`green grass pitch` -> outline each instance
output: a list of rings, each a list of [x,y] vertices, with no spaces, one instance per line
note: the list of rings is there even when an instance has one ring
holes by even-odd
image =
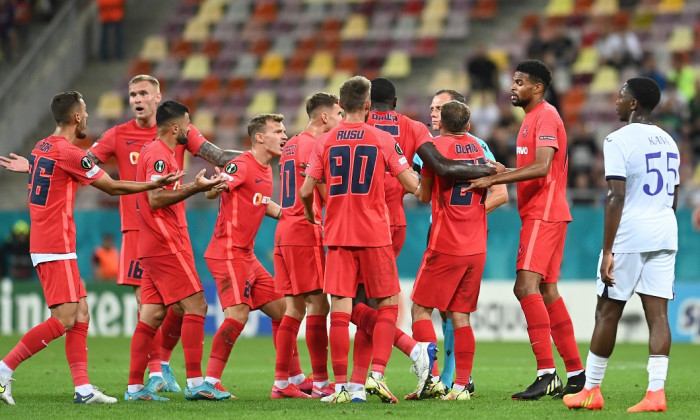
[[[49,347],[21,365],[14,375],[13,394],[17,406],[0,405],[0,419],[68,418],[83,419],[113,418],[122,419],[255,419],[328,419],[377,416],[401,419],[496,419],[500,418],[529,419],[587,418],[614,419],[633,416],[624,411],[643,397],[647,383],[647,346],[643,344],[619,344],[609,364],[603,388],[606,407],[601,412],[575,411],[567,409],[561,401],[546,397],[538,401],[511,401],[510,395],[523,389],[531,383],[535,374],[534,357],[528,343],[477,343],[473,375],[477,391],[470,402],[425,401],[404,401],[403,396],[415,389],[415,376],[409,370],[411,364],[407,357],[395,350],[387,370],[388,385],[400,400],[399,404],[386,405],[370,395],[366,404],[327,405],[316,400],[270,400],[269,394],[274,378],[275,353],[270,338],[241,338],[235,345],[223,378],[224,384],[238,399],[219,402],[187,402],[182,394],[163,394],[172,400],[164,403],[124,402],[123,397],[128,377],[129,357],[129,338],[96,338],[88,337],[90,380],[108,394],[120,400],[113,405],[80,406],[72,403],[73,388],[63,348],[63,339],[56,340]],[[667,384],[668,418],[698,418],[698,390],[695,386],[700,370],[698,345],[673,344]],[[180,344],[174,352],[172,364],[179,383],[184,387],[184,364]],[[0,354],[6,354],[20,337],[16,336],[0,336]],[[310,371],[307,351],[303,341],[298,342],[305,373]],[[206,338],[204,365],[211,345],[211,338]],[[658,413],[641,413],[633,417],[650,418]],[[587,343],[579,347],[585,362]],[[563,363],[558,359],[558,372],[563,375]]]

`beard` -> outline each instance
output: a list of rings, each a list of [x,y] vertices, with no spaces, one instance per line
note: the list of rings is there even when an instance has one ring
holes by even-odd
[[[188,143],[188,138],[186,134],[183,136],[179,135],[182,133],[179,133],[176,139],[177,143],[181,145],[184,145]]]

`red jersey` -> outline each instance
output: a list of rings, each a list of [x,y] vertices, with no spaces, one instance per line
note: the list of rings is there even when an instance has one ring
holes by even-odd
[[[377,111],[370,111],[367,123],[390,134],[399,145],[404,153],[409,163],[413,162],[413,157],[418,146],[431,138],[428,128],[423,124],[394,111],[381,112]],[[403,200],[405,192],[399,181],[394,177],[388,175],[385,179],[385,189],[386,201],[390,214],[390,222],[391,226],[406,226],[406,220],[404,211]]]
[[[185,229],[181,229],[185,219],[185,200],[155,210],[149,205],[147,191],[136,194],[139,219],[138,258],[168,255],[174,254],[179,251],[184,251],[190,249],[189,238]],[[136,180],[140,182],[153,181],[164,175],[177,172],[180,168],[173,151],[159,138],[143,146],[138,161],[136,175]],[[173,190],[179,188],[181,181],[162,187],[167,190]]]
[[[566,197],[568,162],[567,138],[563,123],[556,109],[545,100],[537,105],[526,115],[517,138],[517,168],[523,167],[535,161],[536,147],[551,147],[555,149],[554,157],[547,175],[541,178],[518,182],[517,187],[518,208],[522,220],[529,219],[536,219],[551,222],[572,220]]]
[[[433,177],[434,181],[431,195],[432,217],[433,221],[429,240],[428,248],[444,254],[459,256],[467,256],[486,252],[487,227],[486,209],[484,204],[487,194],[487,189],[479,189],[471,191],[464,191],[472,184],[435,175],[428,167],[423,167],[422,172],[422,177]],[[482,164],[486,162],[484,152],[476,138],[467,134],[461,137],[443,136],[433,139],[436,149],[446,158],[466,161],[472,164]]]
[[[30,253],[51,254],[67,254],[76,252],[76,232],[73,214],[74,201],[78,183],[85,185],[90,184],[105,174],[87,155],[84,151],[71,143],[65,138],[52,135],[38,142],[29,157],[29,195],[28,199],[31,223],[30,238]]]
[[[144,145],[157,137],[157,126],[146,128],[140,128],[133,119],[126,123],[110,128],[91,146],[90,150],[100,161],[105,162],[112,156],[116,157],[120,180],[136,180],[136,168],[140,152]],[[136,195],[120,195],[120,211],[122,231],[137,230],[139,225],[136,207]],[[194,156],[206,140],[194,126],[190,125],[190,131],[188,135],[188,143],[184,145],[177,145],[175,151],[175,159],[181,169],[184,165],[184,151],[189,150]]]
[[[302,133],[293,137],[286,142],[279,162],[280,166],[281,190],[280,204],[283,209],[282,215],[277,225],[275,239],[275,246],[285,246],[289,245],[302,246],[308,246],[321,245],[322,226],[309,223],[305,218],[303,204],[297,196],[300,188],[304,181],[304,177],[299,173],[304,169],[299,165],[307,164],[317,139],[308,133]],[[314,188],[314,205],[317,218],[321,222],[322,200],[318,191]]]
[[[385,168],[389,168],[390,175],[395,176],[409,168],[408,163],[399,146],[389,134],[364,123],[342,123],[316,143],[306,174],[316,179],[326,179],[326,213],[324,225],[324,245],[329,246],[362,247],[379,247],[391,245],[391,238],[388,209],[386,205],[384,188]]]
[[[222,173],[228,180],[228,191],[221,192],[219,210],[212,238],[204,256],[211,259],[233,259],[232,248],[253,249],[255,236],[262,222],[273,191],[272,170],[270,165],[264,166],[257,162],[251,152],[245,152],[226,165]]]

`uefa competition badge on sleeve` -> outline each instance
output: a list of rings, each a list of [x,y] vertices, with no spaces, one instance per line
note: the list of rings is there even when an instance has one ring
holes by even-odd
[[[159,160],[154,163],[154,170],[159,173],[163,173],[163,172],[165,169],[165,164],[163,160]]]

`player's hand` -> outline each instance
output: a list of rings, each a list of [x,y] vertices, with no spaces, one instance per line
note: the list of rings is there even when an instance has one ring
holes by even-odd
[[[470,186],[466,188],[466,191],[483,188],[486,189],[490,188],[493,184],[491,175],[486,177],[478,178],[479,179],[472,180]]]
[[[321,223],[315,219],[315,213],[312,209],[311,212],[307,211],[305,207],[305,209],[304,214],[307,221],[308,221],[313,224],[317,225]]]
[[[495,161],[488,159],[487,160],[487,164],[488,164],[495,167],[496,169],[496,173],[501,173],[506,172],[506,167],[502,164],[496,161]]]
[[[614,257],[612,253],[603,253],[600,269],[600,273],[601,279],[605,285],[613,288],[615,284],[615,280],[613,276],[614,261]]]
[[[220,184],[226,183],[225,179],[222,176],[219,168],[215,167],[216,174],[208,179],[204,176],[206,169],[202,169],[197,175],[194,183],[196,188],[200,191],[207,191],[215,187],[220,186]]]
[[[29,164],[27,159],[22,156],[18,155],[14,153],[10,153],[9,158],[4,156],[0,156],[0,166],[14,172],[25,173],[29,173]]]
[[[180,171],[179,171],[175,173],[170,173],[157,179],[156,182],[159,186],[164,186],[169,185],[176,182],[182,178],[185,174],[184,172]]]

